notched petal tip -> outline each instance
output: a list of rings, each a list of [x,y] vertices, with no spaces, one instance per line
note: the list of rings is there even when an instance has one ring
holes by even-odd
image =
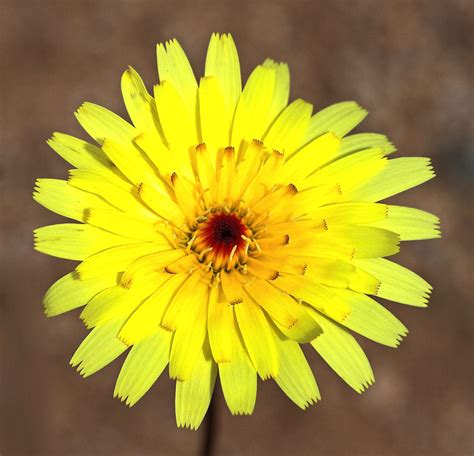
[[[178,179],[178,177],[176,173],[177,172],[173,172],[170,177],[171,184],[174,186],[176,183]]]
[[[134,342],[129,338],[125,337],[127,336],[120,335],[120,332],[117,336],[117,339],[127,346],[128,347],[133,346]]]
[[[172,333],[173,332],[175,331],[175,327],[174,329],[171,325],[166,325],[168,324],[161,322],[163,323],[160,323],[159,327],[162,328],[162,329]],[[181,381],[183,381],[184,380],[179,380]],[[178,380],[180,379],[176,379]]]
[[[199,143],[196,147],[196,152],[198,152],[202,153],[207,152],[207,148],[206,143],[202,142],[203,143]]]
[[[295,184],[291,183],[288,186],[289,189],[289,193],[294,195],[298,193],[298,190]]]
[[[259,149],[263,149],[264,145],[263,141],[254,138],[253,140],[252,138],[251,144],[255,147]]]

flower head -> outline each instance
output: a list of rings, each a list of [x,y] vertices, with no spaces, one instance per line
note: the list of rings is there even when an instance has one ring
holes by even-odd
[[[132,124],[96,104],[86,103],[76,111],[77,120],[98,145],[56,132],[47,143],[73,167],[68,180],[38,179],[33,197],[44,207],[79,222],[42,227],[35,231],[37,249],[44,253],[81,262],[73,272],[56,281],[43,298],[48,317],[85,305],[80,317],[91,330],[70,361],[85,376],[93,374],[130,348],[116,384],[115,395],[133,406],[169,365],[170,376],[176,380],[176,411],[178,426],[198,427],[207,410],[218,373],[229,410],[235,414],[252,414],[256,398],[257,376],[274,379],[289,398],[303,409],[320,398],[316,382],[299,344],[310,343],[330,365],[354,390],[361,392],[375,380],[370,365],[351,330],[387,346],[397,346],[408,329],[370,295],[416,306],[425,306],[431,287],[416,274],[384,258],[399,252],[399,241],[439,237],[438,218],[420,210],[378,202],[424,182],[435,176],[427,158],[386,158],[396,150],[384,135],[369,133],[347,135],[367,114],[354,102],[337,103],[314,114],[312,105],[298,98],[289,104],[289,73],[286,64],[267,60],[253,70],[242,91],[238,55],[231,35],[212,35],[203,76],[198,85],[185,54],[176,40],[157,46],[160,83],[154,87],[154,97],[150,96],[138,74],[130,67],[122,77],[123,96]]]

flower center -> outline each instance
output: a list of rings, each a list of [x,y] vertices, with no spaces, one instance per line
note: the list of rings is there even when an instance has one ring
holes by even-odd
[[[244,240],[241,236],[246,234],[247,227],[236,214],[231,214],[219,213],[217,214],[213,214],[205,223],[202,228],[204,237],[209,246],[216,250],[222,250],[226,253],[230,253],[234,245],[241,246],[244,244]]]
[[[217,271],[223,268],[229,270],[239,264],[244,263],[248,253],[248,248],[251,243],[252,231],[245,222],[244,218],[237,212],[228,212],[220,209],[216,209],[205,216],[201,217],[197,220],[197,225],[192,238],[191,247],[199,256],[199,261],[208,264],[210,269]]]

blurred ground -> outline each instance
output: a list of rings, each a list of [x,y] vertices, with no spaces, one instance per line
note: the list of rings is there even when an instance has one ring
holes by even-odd
[[[406,323],[412,333],[397,351],[363,340],[377,376],[376,384],[361,397],[345,386],[315,354],[308,351],[324,399],[304,413],[294,406],[269,382],[259,385],[257,408],[251,417],[231,417],[218,391],[216,455],[287,455],[414,456],[473,455],[471,262],[473,146],[472,51],[474,2],[454,0],[410,1],[341,0],[335,1],[148,1],[0,0],[1,98],[0,102],[1,294],[0,343],[0,451],[3,456],[198,455],[203,433],[175,429],[173,384],[164,376],[139,405],[130,410],[111,396],[121,361],[84,381],[67,362],[86,332],[74,312],[49,321],[42,314],[41,297],[51,283],[74,266],[70,263],[33,252],[31,229],[61,220],[32,202],[31,193],[35,177],[66,177],[67,164],[46,147],[45,140],[55,130],[83,136],[72,113],[85,100],[96,102],[124,114],[118,81],[128,63],[140,71],[149,87],[156,81],[154,43],[177,36],[185,48],[198,75],[202,72],[207,42],[212,31],[232,32],[239,48],[244,75],[267,57],[288,61],[292,74],[292,97],[303,97],[319,108],[344,99],[355,99],[371,112],[361,129],[387,133],[403,155],[432,156],[439,178],[396,199],[433,212],[441,216],[444,239],[406,244],[398,259],[434,284],[434,293],[427,311],[389,303],[389,308]]]

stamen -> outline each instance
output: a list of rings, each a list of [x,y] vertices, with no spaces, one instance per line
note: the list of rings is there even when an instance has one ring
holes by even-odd
[[[232,261],[238,246],[236,245],[234,245],[230,254],[229,260],[226,269],[226,271],[230,271],[230,270],[232,267]]]
[[[258,254],[261,254],[262,251],[260,246],[258,242],[254,240],[254,244],[257,250]]]
[[[186,245],[186,248],[189,253],[191,250],[192,245],[195,240],[197,236],[197,232],[195,232],[191,239],[190,239]]]
[[[244,249],[244,256],[247,257],[248,255],[249,248],[252,241],[251,240],[251,239],[243,235],[241,236],[245,241],[246,243]]]
[[[198,257],[201,262],[203,261],[205,255],[209,252],[213,250],[213,247],[207,247],[207,248],[200,252],[199,257]]]

